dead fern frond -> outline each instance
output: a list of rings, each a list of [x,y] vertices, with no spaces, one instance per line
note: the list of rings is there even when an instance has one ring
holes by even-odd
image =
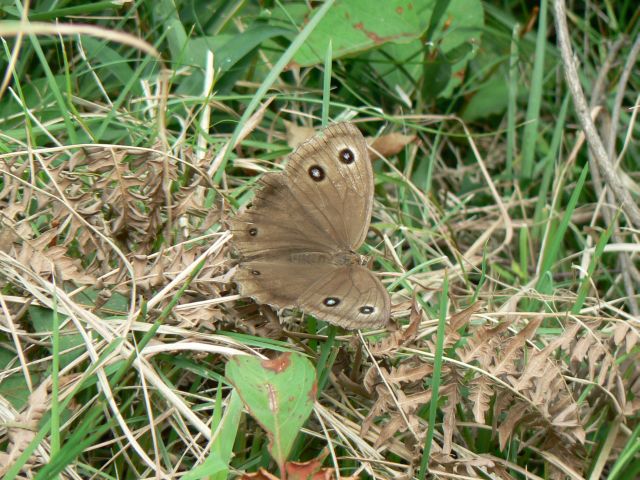
[[[67,254],[67,249],[61,246],[55,245],[56,235],[55,231],[51,230],[32,240],[15,241],[11,244],[9,253],[20,262],[29,267],[38,275],[48,277],[52,275],[55,268],[63,281],[73,281],[80,284],[95,284],[97,280],[95,276],[91,274],[87,268],[83,267],[80,260],[71,258]]]
[[[7,452],[0,452],[0,476],[4,475],[34,438],[38,429],[38,425],[43,415],[47,411],[48,405],[48,382],[43,382],[30,394],[25,410],[20,414],[16,418],[12,425],[7,427],[8,433]],[[35,453],[23,468],[23,470],[29,470],[43,460]]]

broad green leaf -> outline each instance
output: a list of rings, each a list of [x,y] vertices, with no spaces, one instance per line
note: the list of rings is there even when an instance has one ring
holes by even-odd
[[[85,35],[82,39],[82,45],[86,53],[89,60],[101,77],[107,77],[112,74],[117,80],[118,84],[124,85],[136,74],[130,65],[131,59],[124,56],[117,50],[111,47],[108,42]],[[137,83],[133,88],[134,95],[143,95],[143,91]],[[90,77],[85,81],[90,82],[94,79]]]
[[[316,378],[314,366],[304,357],[298,354],[287,352],[271,360],[262,360],[248,356],[236,356],[227,363],[226,376],[236,389],[248,411],[268,434],[270,442],[269,448],[272,456],[281,467],[285,462],[297,435],[310,413],[316,396]]]
[[[5,375],[0,384],[0,397],[10,402],[14,409],[20,411],[27,403],[30,391],[21,368],[19,371],[10,375]],[[17,365],[13,363],[15,356],[15,352],[8,349],[0,347],[0,371],[7,372],[10,367],[15,368]],[[41,374],[35,368],[31,368],[30,373],[32,384],[38,385],[41,380]]]
[[[389,42],[400,43],[408,43],[417,38],[426,30],[434,0],[416,0],[412,1],[392,0],[377,3],[373,9],[371,2],[366,0],[337,0],[333,7],[321,21],[294,57],[294,61],[302,67],[322,63],[330,40],[334,58],[339,58],[347,55],[359,53],[382,45]],[[286,5],[287,11],[294,6]]]
[[[33,306],[29,308],[29,317],[36,333],[47,334],[51,333],[53,322],[53,310],[41,307]],[[80,334],[76,333],[68,333],[69,331],[65,329],[61,329],[60,334],[60,352],[79,346],[83,344],[83,340]],[[60,368],[63,368],[85,351],[81,348],[77,348],[69,352],[60,355]],[[66,316],[59,314],[60,322],[63,322]]]
[[[497,76],[490,79],[478,89],[467,104],[464,111],[463,119],[468,122],[474,121],[495,114],[500,114],[507,108],[508,93],[508,89],[505,78]]]
[[[481,33],[484,29],[484,10],[482,4],[479,0],[452,0],[434,31],[433,36],[430,40],[431,48],[425,54],[424,60],[425,68],[423,72],[423,91],[427,94],[424,98],[450,97],[455,87],[459,86],[465,77],[468,62],[475,56],[479,46]],[[437,73],[437,85],[430,86],[432,72]],[[451,73],[445,85],[442,77],[447,71]]]
[[[331,40],[334,59],[356,54],[372,49],[368,61],[392,90],[398,88],[409,94],[413,92],[423,77],[424,81],[423,88],[428,97],[449,96],[455,86],[460,84],[468,61],[474,56],[484,24],[484,12],[480,0],[452,0],[435,26],[428,46],[424,44],[423,36],[428,27],[437,0],[421,0],[413,1],[393,0],[376,4],[374,9],[368,0],[341,0],[335,4],[294,57],[295,63],[304,66],[320,64]],[[299,4],[287,4],[286,8],[292,19],[297,20],[309,12]]]
[[[203,75],[206,65],[206,58],[209,51],[213,52],[215,76],[215,89],[218,93],[230,90],[235,84],[237,80],[245,74],[263,42],[274,37],[290,35],[292,31],[287,29],[258,24],[239,34],[220,34],[216,36],[202,36],[188,39],[183,56],[183,63],[190,66],[193,70],[189,76],[181,82],[178,93],[198,95],[202,93]]]

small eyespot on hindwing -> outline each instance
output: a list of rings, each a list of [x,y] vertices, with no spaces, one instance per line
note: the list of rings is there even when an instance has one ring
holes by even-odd
[[[333,307],[337,306],[340,302],[340,300],[338,298],[334,297],[328,297],[324,299],[323,302],[324,305],[329,307]]]
[[[308,169],[308,173],[311,179],[317,182],[322,181],[325,177],[325,172],[323,168],[317,165],[313,165]]]

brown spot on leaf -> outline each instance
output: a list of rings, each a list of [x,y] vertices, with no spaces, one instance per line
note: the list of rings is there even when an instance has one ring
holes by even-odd
[[[402,6],[399,6],[396,8],[396,12],[401,15],[404,11],[403,7]]]
[[[355,29],[362,31],[370,39],[377,44],[381,44],[386,42],[403,38],[408,37],[413,37],[412,33],[400,33],[400,34],[383,37],[378,35],[375,31],[367,30],[362,22],[359,22],[353,25]]]
[[[273,371],[277,373],[281,373],[289,367],[291,363],[290,357],[291,355],[289,351],[273,359],[264,360],[260,363],[265,369]]]
[[[366,32],[365,32],[370,39],[376,43],[382,43],[384,42],[384,38],[379,36],[376,33],[368,31]]]
[[[315,401],[317,397],[317,382],[314,381],[312,388],[309,392],[309,397],[312,402],[316,402]]]

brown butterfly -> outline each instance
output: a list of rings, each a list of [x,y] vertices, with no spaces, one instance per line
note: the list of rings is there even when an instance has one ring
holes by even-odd
[[[363,266],[367,262],[355,251],[363,244],[369,227],[373,201],[374,178],[365,140],[353,123],[338,123],[327,128],[319,135],[300,145],[291,155],[283,172],[266,174],[261,180],[262,187],[256,192],[253,204],[231,222],[235,247],[241,258],[234,278],[242,295],[252,297],[258,302],[281,308],[297,308],[327,322],[349,329],[383,326],[389,319],[390,299],[386,289],[371,271]]]

